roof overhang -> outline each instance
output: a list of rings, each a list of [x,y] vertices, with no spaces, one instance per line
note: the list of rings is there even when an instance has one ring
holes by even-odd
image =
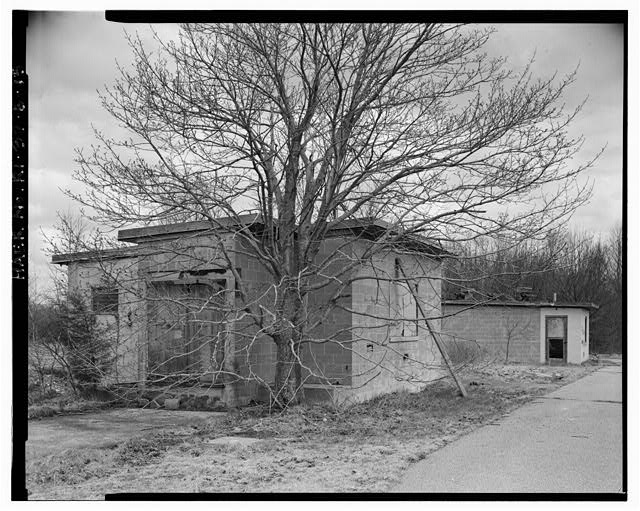
[[[122,248],[110,249],[61,254],[52,255],[52,263],[62,265],[77,262],[102,261],[120,259],[124,259],[138,256],[139,251],[137,247],[124,247]]]
[[[198,221],[124,229],[118,232],[118,241],[138,244],[158,240],[175,239],[183,236],[203,234],[207,232],[241,233],[250,231],[256,233],[266,228],[260,214],[248,214],[235,217],[220,218],[214,221]],[[393,248],[422,253],[434,258],[448,257],[454,255],[420,235],[403,233],[402,230],[383,220],[371,218],[356,218],[330,224],[326,232],[326,238],[351,236],[373,241],[380,240],[385,244]],[[68,264],[72,262],[91,261],[103,259],[112,259],[132,257],[138,255],[137,247],[123,248],[54,255],[51,261],[55,264]]]
[[[256,214],[249,214],[236,217],[227,217],[212,221],[202,221],[186,222],[171,224],[150,226],[120,230],[118,233],[118,241],[137,243],[154,240],[154,238],[179,237],[182,235],[200,233],[208,231],[221,231],[230,232],[249,229],[255,226],[263,226],[261,216]]]
[[[591,310],[595,310],[599,309],[599,306],[590,302],[575,303],[567,302],[536,302],[514,301],[505,301],[489,300],[485,301],[477,300],[443,300],[442,305],[456,305],[470,307],[518,307],[541,308],[577,308]]]
[[[118,234],[118,240],[133,243],[142,243],[152,241],[156,239],[177,238],[184,235],[211,232],[260,232],[266,227],[260,214],[248,214],[235,217],[222,218],[212,221],[201,221],[152,226],[120,230]],[[326,237],[354,236],[370,240],[376,240],[382,238],[384,234],[389,234],[389,244],[397,244],[407,250],[415,251],[427,254],[434,257],[444,257],[454,255],[421,236],[413,234],[406,234],[386,221],[368,217],[344,220],[331,225],[327,229]]]

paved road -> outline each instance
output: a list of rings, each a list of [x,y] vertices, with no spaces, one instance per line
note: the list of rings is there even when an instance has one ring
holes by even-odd
[[[490,492],[494,493],[511,492],[535,493],[540,492],[622,492],[622,436],[621,369],[619,365],[611,365],[543,397],[513,412],[493,425],[484,426],[437,451],[424,460],[411,467],[396,492]]]

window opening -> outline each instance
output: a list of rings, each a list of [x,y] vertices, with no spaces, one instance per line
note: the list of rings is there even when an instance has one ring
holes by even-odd
[[[95,314],[118,315],[118,289],[114,287],[97,287],[92,289],[92,309]]]
[[[400,261],[397,257],[395,260],[394,283],[395,309],[395,316],[400,325],[400,336],[405,337],[414,336],[418,336],[419,320],[420,317],[419,306],[414,296],[419,296],[419,286],[417,282],[412,284],[406,280],[401,270]]]

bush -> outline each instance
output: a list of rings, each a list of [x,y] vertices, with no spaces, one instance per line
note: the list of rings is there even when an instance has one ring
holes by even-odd
[[[92,384],[99,383],[111,364],[111,347],[107,336],[98,328],[94,314],[88,311],[83,299],[77,295],[69,295],[67,302],[61,307],[61,318],[65,332],[63,342],[67,352],[67,361],[74,379],[81,384]]]
[[[59,394],[55,389],[49,388],[42,389],[38,383],[34,385],[30,385],[28,391],[28,405],[34,405],[46,401],[59,396]]]
[[[453,339],[444,342],[448,354],[451,360],[454,365],[464,365],[481,360],[486,355],[476,341],[469,341],[457,339]]]
[[[37,303],[29,302],[29,359],[30,369],[33,374],[32,380],[37,379],[41,389],[51,385],[55,376],[63,376],[76,394],[83,386],[94,386],[102,380],[103,376],[110,368],[113,361],[111,344],[108,332],[97,324],[95,315],[88,309],[83,298],[75,293],[55,302]]]

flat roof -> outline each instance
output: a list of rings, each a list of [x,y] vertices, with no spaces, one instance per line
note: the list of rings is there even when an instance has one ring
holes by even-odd
[[[119,259],[137,256],[139,251],[137,247],[123,247],[121,248],[107,249],[101,250],[80,252],[52,255],[52,264],[67,264],[71,262],[89,261]]]
[[[593,309],[597,310],[599,306],[591,302],[536,302],[495,300],[480,301],[478,300],[443,300],[442,305],[454,305],[480,307],[490,306],[501,307],[522,307],[541,308],[545,307],[556,308],[570,308]]]
[[[210,221],[198,221],[125,229],[118,231],[118,240],[133,243],[140,243],[159,237],[176,237],[185,234],[210,231],[220,229],[229,231],[256,230],[264,229],[264,223],[260,214],[247,214],[236,217],[226,217]],[[408,249],[419,251],[434,256],[447,256],[452,254],[424,237],[413,234],[403,234],[400,230],[395,230],[391,224],[383,220],[369,217],[344,220],[332,226],[327,233],[332,236],[355,235],[362,235],[368,239],[376,239],[389,230],[393,232],[394,241]]]
[[[247,229],[258,231],[265,228],[260,214],[247,214],[236,217],[226,217],[211,221],[198,221],[140,227],[120,230],[117,237],[118,241],[138,244],[150,241],[156,238],[175,238],[183,235],[200,233],[219,229],[229,232],[239,232]],[[433,257],[446,257],[452,254],[436,244],[431,243],[428,239],[416,234],[403,234],[401,230],[393,229],[392,225],[385,221],[369,217],[344,220],[333,225],[327,233],[328,237],[343,236],[361,236],[365,239],[376,240],[391,229],[392,235],[389,245],[423,253]],[[103,258],[113,259],[131,257],[137,254],[136,247],[124,248],[53,255],[52,264],[66,264],[71,262],[88,261]]]
[[[147,241],[151,238],[172,235],[176,235],[221,229],[228,229],[232,227],[238,227],[249,228],[253,225],[263,226],[260,215],[256,214],[239,215],[238,218],[227,217],[218,219],[214,222],[210,221],[197,221],[160,225],[147,226],[137,228],[123,229],[118,232],[118,240],[134,243],[138,243],[142,241]]]

